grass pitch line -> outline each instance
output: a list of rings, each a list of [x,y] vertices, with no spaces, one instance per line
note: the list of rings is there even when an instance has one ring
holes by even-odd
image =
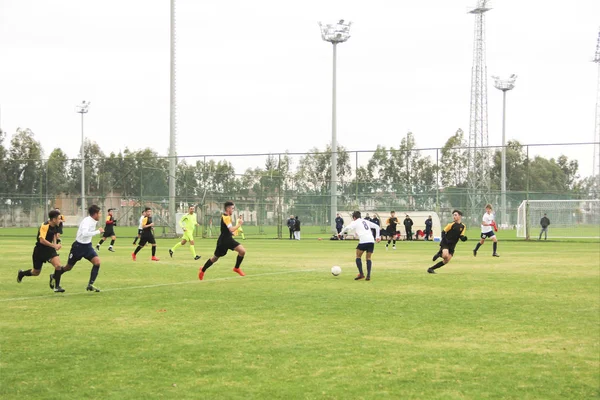
[[[102,289],[101,292],[112,292],[129,290],[144,289],[162,287],[192,284],[206,284],[212,282],[226,281],[235,279],[281,275],[297,273],[312,272],[319,270],[317,269],[303,269],[305,270],[284,271],[247,275],[243,277],[237,276],[224,277],[201,281],[197,279],[192,281],[175,282],[169,283],[126,287]],[[0,299],[0,303],[12,301],[21,301],[34,299],[51,298],[58,298],[68,296],[83,295],[88,294],[86,290],[81,292],[69,293],[54,293],[51,295],[47,295],[23,297]]]

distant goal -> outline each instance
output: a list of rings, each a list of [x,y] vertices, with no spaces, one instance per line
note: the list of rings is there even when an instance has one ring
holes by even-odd
[[[517,237],[528,239],[538,239],[541,229],[540,221],[545,213],[550,221],[550,225],[548,229],[548,239],[569,238],[577,238],[600,239],[600,200],[526,200],[521,203],[518,209],[517,232]]]

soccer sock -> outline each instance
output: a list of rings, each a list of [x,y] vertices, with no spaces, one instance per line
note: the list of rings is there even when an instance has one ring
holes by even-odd
[[[360,275],[364,275],[362,267],[362,259],[360,258],[356,258],[356,264]]]
[[[238,255],[236,261],[235,268],[238,269],[239,269],[240,266],[244,258],[244,256],[242,256]]]
[[[156,246],[152,246],[152,256],[154,257],[156,253]]]
[[[194,258],[197,256],[195,249],[195,246],[194,245],[190,245],[190,250]]]
[[[99,272],[100,264],[96,264],[98,265],[93,265],[90,276],[89,285],[93,285],[97,277]]]
[[[133,244],[136,244],[138,239],[140,238],[138,237],[136,237],[133,242]]]
[[[372,260],[367,260],[367,276],[370,276],[371,272],[372,264]]]
[[[110,244],[111,248],[114,244],[115,242],[115,240],[111,240]]]
[[[139,254],[138,253],[142,248],[142,247],[138,245],[135,251],[134,252],[135,255]]]
[[[98,245],[102,245],[103,244],[105,240],[103,239],[101,239],[98,244]]]
[[[212,263],[211,259],[208,259],[202,268],[203,273],[204,272],[212,265],[213,265],[213,261]]]
[[[26,271],[23,271],[23,276],[32,276],[32,270],[30,269]]]
[[[396,242],[396,240],[393,240],[393,246],[395,246]]]
[[[386,246],[387,247],[391,242],[391,240],[388,240]]]
[[[181,242],[177,242],[172,248],[172,249],[170,250],[174,252],[175,250],[176,249],[181,246]]]
[[[245,234],[243,233],[241,233],[242,239],[245,240]]]
[[[439,262],[430,268],[433,270],[437,269],[441,267],[445,264],[444,261],[441,261]]]
[[[61,277],[64,272],[65,272],[61,266],[61,269],[55,271],[54,273],[55,287],[60,286]]]
[[[482,244],[481,243],[477,243],[476,248],[475,247],[474,251],[478,251],[478,250],[481,246]]]
[[[493,253],[495,254],[497,250],[497,242],[493,242]]]

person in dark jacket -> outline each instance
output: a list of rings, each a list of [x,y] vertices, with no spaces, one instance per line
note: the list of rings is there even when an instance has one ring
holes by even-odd
[[[412,235],[413,235],[412,230],[413,222],[409,215],[407,214],[403,223],[404,223],[405,228],[406,232],[406,236],[407,240],[413,240]]]
[[[298,217],[297,215],[295,218],[294,233],[294,237],[296,240],[300,240],[300,228],[301,222]]]
[[[545,212],[544,215],[540,220],[541,230],[538,240],[541,240],[542,232],[544,235],[544,239],[547,240],[548,225],[549,226],[550,225],[550,221],[547,217],[547,215]]]
[[[432,217],[430,214],[427,219],[425,221],[425,230],[424,234],[425,236],[425,240],[427,240],[428,241],[432,234]]]
[[[374,214],[373,218],[371,220],[372,223],[376,225],[380,226],[380,221],[378,215],[379,214]],[[371,230],[373,234],[374,238],[376,238],[376,231],[375,229],[371,229]]]
[[[338,234],[339,235],[344,225],[344,221],[342,217],[341,217],[339,213],[338,212],[335,221],[336,226],[336,230]]]
[[[288,220],[287,219],[287,224],[286,224],[289,230],[289,240],[293,240],[294,238],[294,234],[295,220],[293,215],[292,214]]]

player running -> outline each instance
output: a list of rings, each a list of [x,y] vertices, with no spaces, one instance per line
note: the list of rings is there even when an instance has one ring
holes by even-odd
[[[57,250],[61,250],[61,244],[57,243],[58,237],[58,229],[60,222],[60,211],[56,210],[51,210],[48,215],[49,220],[42,224],[38,230],[36,243],[32,254],[33,268],[26,271],[18,270],[17,282],[20,283],[25,276],[39,276],[44,263],[49,262],[54,266],[55,270],[61,268],[61,264]],[[62,288],[56,287],[54,292],[64,292]]]
[[[494,214],[492,214],[492,205],[487,203],[486,207],[486,211],[483,216],[481,226],[481,238],[479,242],[473,251],[473,255],[477,257],[477,252],[479,248],[483,245],[486,239],[489,238],[493,241],[493,257],[500,257],[497,253],[497,238],[494,231],[498,229],[494,219]]]
[[[238,254],[233,271],[237,273],[241,276],[246,276],[240,268],[240,267],[246,252],[243,246],[233,239],[233,233],[240,228],[244,221],[239,217],[237,225],[233,226],[232,220],[232,216],[235,206],[233,202],[229,201],[224,203],[224,212],[221,216],[221,233],[218,239],[214,255],[208,260],[206,262],[199,272],[199,280],[203,280],[205,273],[210,266],[217,262],[219,258],[225,256],[229,250],[236,251]]]
[[[395,211],[391,211],[390,216],[391,217],[387,219],[387,231],[386,235],[388,236],[388,240],[386,246],[386,250],[388,250],[388,246],[393,239],[393,250],[397,249],[396,248],[396,239],[398,231],[397,230],[398,219],[395,215]]]
[[[426,270],[431,274],[436,274],[435,270],[449,263],[453,256],[455,249],[455,247],[459,239],[464,242],[468,238],[464,235],[466,228],[462,221],[462,212],[458,210],[453,210],[453,223],[449,223],[442,231],[442,237],[439,252],[433,256],[433,261],[436,261],[440,256],[444,259]]]
[[[134,239],[133,244],[135,246],[137,242],[139,238],[140,239],[143,229],[142,230],[143,222],[143,221],[146,216],[146,210],[142,211],[141,217],[139,219],[138,230],[137,237]]]
[[[194,244],[195,246],[193,234],[195,227],[198,225],[197,218],[195,211],[195,207],[193,205],[189,207],[188,213],[183,216],[180,221],[180,224],[183,229],[183,235],[182,240],[174,245],[173,248],[169,249],[169,254],[172,259],[175,249],[183,245],[185,245],[188,241],[190,244],[190,251],[195,260],[199,260],[202,256],[197,255],[195,249]]]
[[[108,210],[108,215],[105,222],[105,226],[102,238],[96,246],[96,250],[100,251],[100,247],[109,236],[111,240],[108,250],[114,252],[113,246],[116,240],[116,236],[114,232],[114,228],[117,224],[117,220],[114,218],[113,213],[114,209],[110,208]]]
[[[362,266],[362,256],[365,251],[367,252],[366,256],[367,272],[366,280],[370,282],[371,276],[372,262],[371,258],[374,251],[374,244],[375,242],[379,243],[381,239],[380,236],[380,227],[370,221],[361,218],[361,214],[360,211],[354,211],[352,215],[353,221],[346,227],[343,228],[337,236],[341,236],[349,230],[353,230],[359,238],[359,243],[356,249],[356,263],[359,273],[353,280],[360,280],[365,279]],[[376,233],[374,237],[370,229],[374,229]]]
[[[142,220],[142,231],[139,244],[136,249],[132,254],[133,261],[136,261],[136,257],[138,252],[147,244],[145,243],[150,243],[152,247],[152,254],[151,261],[159,261],[160,259],[155,256],[156,252],[156,242],[153,233],[154,223],[152,219],[152,211],[150,207],[146,207],[144,211],[145,216]]]
[[[96,229],[96,225],[100,217],[100,208],[96,205],[91,205],[88,209],[89,216],[83,219],[79,226],[76,237],[76,241],[72,244],[67,264],[64,267],[56,269],[54,273],[50,275],[50,288],[57,292],[65,292],[60,286],[62,274],[72,269],[78,261],[84,258],[91,262],[93,266],[91,271],[88,285],[86,291],[99,292],[101,290],[94,286],[95,281],[99,273],[100,263],[100,259],[96,252],[92,246],[92,237],[104,232],[103,228]]]

